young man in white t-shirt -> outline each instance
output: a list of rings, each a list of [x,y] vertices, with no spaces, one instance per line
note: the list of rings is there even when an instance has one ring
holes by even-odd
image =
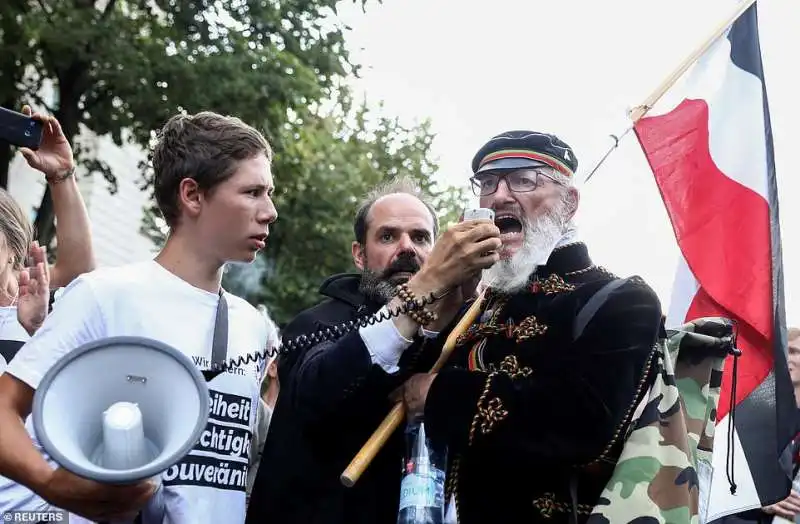
[[[158,207],[170,227],[169,239],[155,260],[99,270],[79,277],[67,287],[43,325],[20,350],[0,380],[0,473],[24,485],[55,506],[98,522],[131,518],[141,510],[144,524],[168,522],[177,524],[234,523],[244,521],[249,445],[255,425],[263,362],[247,364],[210,380],[211,408],[208,427],[193,451],[163,474],[160,488],[147,480],[131,486],[110,486],[82,479],[61,468],[53,470],[34,447],[22,422],[30,413],[34,392],[47,370],[64,355],[92,340],[128,335],[157,339],[189,355],[201,370],[209,367],[223,265],[229,261],[252,262],[259,250],[265,247],[269,226],[278,216],[272,201],[271,148],[261,134],[237,119],[206,112],[191,116],[178,115],[165,124],[153,153],[154,187]],[[244,301],[225,292],[228,311],[228,359],[264,349],[267,344],[267,326],[259,312]],[[234,421],[224,406],[234,402],[241,406]]]

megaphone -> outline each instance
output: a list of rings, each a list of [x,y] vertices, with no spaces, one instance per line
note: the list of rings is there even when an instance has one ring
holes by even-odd
[[[110,337],[86,344],[64,356],[46,373],[35,393],[32,412],[34,429],[43,448],[61,467],[81,477],[109,484],[126,484],[157,476],[182,459],[199,440],[209,417],[209,394],[206,381],[189,357],[169,345],[143,337]]]

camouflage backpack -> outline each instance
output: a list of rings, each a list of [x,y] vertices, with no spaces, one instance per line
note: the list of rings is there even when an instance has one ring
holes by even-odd
[[[587,524],[620,524],[632,522],[654,524],[698,524],[703,505],[700,500],[698,476],[709,473],[711,465],[716,412],[719,399],[724,360],[729,353],[738,354],[734,346],[732,321],[724,318],[710,317],[695,320],[667,332],[655,345],[650,367],[651,385],[629,417],[627,433],[613,473],[588,519]]]

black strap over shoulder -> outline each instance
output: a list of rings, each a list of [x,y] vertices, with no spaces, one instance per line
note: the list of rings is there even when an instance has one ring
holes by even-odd
[[[224,295],[224,291],[220,289],[212,342],[212,348],[211,363],[224,364],[227,359],[228,333],[228,306]]]
[[[212,342],[211,362],[208,369],[201,372],[208,383],[223,371],[213,371],[215,363],[220,369],[224,369],[224,365],[227,361],[228,345],[228,306],[224,294],[224,290],[220,287],[218,305],[215,320]]]
[[[612,292],[628,281],[630,277],[626,278],[619,278],[611,281],[606,284],[591,297],[587,302],[579,311],[573,323],[573,341],[577,340],[581,335],[588,324],[600,308],[606,301]]]

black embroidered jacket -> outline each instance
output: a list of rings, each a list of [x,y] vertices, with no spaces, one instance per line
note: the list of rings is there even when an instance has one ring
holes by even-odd
[[[562,522],[584,522],[612,470],[625,420],[645,384],[646,362],[659,333],[662,314],[656,294],[638,277],[614,289],[577,339],[573,341],[573,323],[580,308],[614,276],[592,264],[584,244],[576,243],[555,250],[545,267],[539,268],[525,291],[509,296],[490,294],[478,321],[462,337],[447,366],[433,382],[426,400],[425,419],[429,434],[436,443],[447,445],[449,458],[447,496],[456,495],[459,524]]]

